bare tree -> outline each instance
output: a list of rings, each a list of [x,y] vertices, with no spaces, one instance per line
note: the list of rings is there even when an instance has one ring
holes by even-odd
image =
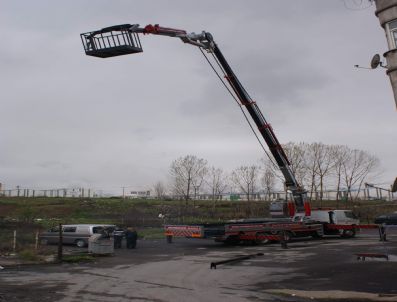
[[[208,173],[207,179],[208,179],[206,182],[211,194],[211,198],[213,202],[212,207],[212,211],[213,215],[215,214],[215,210],[217,201],[221,198],[221,194],[224,192],[228,185],[228,178],[225,172],[220,168],[216,168],[212,166],[209,170]]]
[[[277,181],[283,184],[284,184],[285,180],[285,179],[280,169],[273,159],[265,158],[263,158],[261,159],[262,167],[266,167],[263,169],[267,169],[271,171],[271,172],[275,177],[275,182],[277,182]]]
[[[305,180],[306,178],[305,184],[309,191],[309,199],[312,200],[313,198],[313,193],[317,193],[317,186],[318,167],[317,162],[318,164],[320,154],[319,153],[319,147],[318,149],[319,144],[315,143],[311,144],[307,144],[303,143],[301,146],[304,159],[303,163],[305,171]]]
[[[285,145],[283,145],[283,147],[288,158],[290,162],[290,167],[296,178],[299,183],[303,186],[307,171],[306,169],[305,148],[306,144],[302,142],[297,144],[295,143],[290,142]]]
[[[350,151],[347,156],[345,161],[343,161],[342,166],[343,178],[345,186],[346,184],[348,195],[350,196],[350,200],[353,200],[352,192],[352,188],[354,185],[358,185],[358,193],[359,192],[364,181],[367,176],[371,173],[376,171],[379,167],[379,159],[372,155],[364,151],[355,149]],[[357,192],[356,198],[358,196]]]
[[[159,181],[153,186],[156,198],[161,200],[163,199],[165,195],[166,189],[164,185],[161,181]]]
[[[266,165],[264,168],[264,172],[261,178],[261,182],[266,192],[267,200],[270,200],[271,194],[274,190],[276,181],[276,176],[273,169]]]
[[[251,198],[255,191],[259,174],[260,167],[253,165],[251,166],[242,166],[234,170],[231,175],[231,178],[233,182],[237,187],[240,190],[247,196],[248,206],[248,210],[246,214],[251,215],[252,210],[251,203]]]
[[[204,182],[206,174],[208,173],[208,169],[207,167],[203,167],[197,174],[195,178],[194,176],[192,179],[192,186],[194,190],[194,200],[193,202],[195,206],[195,201],[197,200],[197,196],[199,196],[200,192],[200,188],[201,188]]]
[[[220,168],[216,168],[212,166],[209,170],[208,173],[208,178],[207,183],[208,187],[210,190],[211,194],[211,198],[212,200],[216,200],[220,199],[221,194],[224,192],[228,185],[227,176],[225,172]]]
[[[307,144],[303,143],[298,144],[291,142],[283,145],[282,146],[288,159],[290,164],[290,168],[294,175],[298,183],[302,186],[304,186],[306,182],[305,181],[308,172],[305,154],[305,151]],[[272,191],[278,181],[282,183],[284,190],[287,195],[287,188],[285,185],[285,177],[282,173],[279,166],[275,162],[274,158],[264,158],[261,160],[266,170],[268,168],[268,178],[272,173],[274,176],[273,181],[273,186]],[[266,189],[267,186],[263,183],[264,179],[262,177],[262,183]]]
[[[331,155],[333,163],[333,173],[335,178],[336,184],[336,200],[339,201],[340,195],[340,190],[342,178],[342,171],[343,165],[347,159],[350,151],[348,147],[347,146],[339,145],[333,145],[332,148]],[[337,202],[337,206],[338,208],[338,204]]]
[[[318,155],[319,153],[318,159],[316,164],[317,166],[317,171],[319,179],[320,191],[320,199],[322,202],[323,198],[325,181],[327,176],[330,175],[331,171],[335,164],[332,154],[333,150],[332,146],[326,145],[322,143],[317,143],[318,145]]]
[[[311,143],[313,144],[301,143],[297,144],[291,142],[283,146],[286,154],[290,162],[290,167],[298,182],[308,188],[310,200],[315,193],[317,198],[323,200],[326,185],[334,181],[337,193],[337,201],[340,197],[340,190],[342,183],[346,186],[349,198],[353,200],[352,189],[357,187],[359,192],[366,178],[378,170],[379,160],[375,157],[361,150],[350,150],[347,146],[333,145],[326,145],[322,143]],[[278,179],[285,181],[278,166],[274,164],[272,160],[263,160],[266,167],[268,167]]]
[[[201,186],[202,181],[207,170],[207,161],[203,159],[197,157],[193,155],[188,155],[183,157],[180,157],[172,162],[170,169],[170,173],[173,179],[173,189],[174,193],[180,196],[183,196],[183,199],[187,202],[191,197],[191,193],[192,187],[196,186]]]
[[[205,180],[205,178],[208,173],[208,169],[207,167],[203,167],[197,174],[197,177],[193,178],[192,179],[192,185],[194,189],[194,197],[196,198],[198,194],[199,196],[200,190]]]
[[[300,185],[303,185],[307,174],[305,152],[305,148],[307,144],[303,143],[298,144],[290,142],[282,146],[289,161],[291,170],[294,174],[295,177]],[[282,182],[286,191],[285,182],[285,178],[281,171],[279,166],[275,162],[275,160],[269,158],[265,158],[261,160],[266,168],[267,167],[275,177],[275,183],[277,179]]]
[[[320,143],[313,143],[306,146],[305,152],[307,175],[309,176],[310,194],[310,200],[314,191],[316,194],[316,198],[323,200],[325,181],[327,176],[331,174],[332,167],[336,164],[335,163],[332,153],[333,150],[331,146]]]

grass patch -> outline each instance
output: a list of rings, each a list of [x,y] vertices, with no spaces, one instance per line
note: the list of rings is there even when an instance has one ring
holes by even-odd
[[[67,255],[62,257],[62,261],[68,263],[72,263],[89,262],[95,260],[95,257],[91,255],[83,254],[79,254],[81,255]]]
[[[19,258],[25,261],[38,261],[39,259],[39,258],[34,250],[30,250],[26,249],[27,250],[23,250],[18,253]]]
[[[138,233],[139,238],[148,239],[164,239],[165,237],[163,228],[145,228],[139,230]]]

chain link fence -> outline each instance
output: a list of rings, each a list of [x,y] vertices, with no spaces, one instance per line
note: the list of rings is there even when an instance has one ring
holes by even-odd
[[[38,238],[39,234],[41,230],[39,226],[31,223],[15,222],[6,221],[2,220],[4,221],[0,221],[0,254],[4,255],[22,252],[26,250],[34,250],[36,251],[40,248]]]

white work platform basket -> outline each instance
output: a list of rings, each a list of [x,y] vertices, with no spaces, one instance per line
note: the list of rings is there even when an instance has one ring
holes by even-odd
[[[84,48],[87,55],[103,58],[143,52],[143,51],[138,34],[133,32],[129,31],[127,26],[121,25],[117,26],[111,27],[97,31],[80,34]]]

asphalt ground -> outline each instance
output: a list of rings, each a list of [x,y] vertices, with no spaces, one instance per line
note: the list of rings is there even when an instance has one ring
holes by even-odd
[[[353,239],[328,238],[321,240],[311,240],[303,239],[288,243],[287,249],[282,248],[280,244],[228,246],[208,240],[196,239],[175,239],[172,244],[167,244],[165,240],[140,240],[136,249],[128,250],[124,248],[115,251],[114,256],[96,258],[92,263],[9,266],[0,271],[0,301],[14,302],[18,301],[35,302],[60,301],[64,302],[97,301],[226,301],[294,301],[300,302],[315,301],[397,301],[397,235],[389,236],[388,242],[380,242],[377,232],[367,230]],[[240,261],[218,265],[216,269],[210,269],[210,263],[247,255],[255,255],[263,252],[263,255]],[[357,259],[356,253],[374,253],[387,254],[390,260],[371,258],[362,261]]]

